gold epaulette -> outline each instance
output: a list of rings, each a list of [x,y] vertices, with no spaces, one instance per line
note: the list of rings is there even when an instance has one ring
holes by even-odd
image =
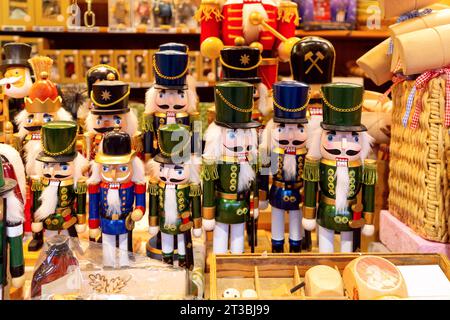
[[[142,129],[143,132],[154,132],[153,121],[153,114],[145,114],[144,112],[143,116]]]
[[[217,167],[217,163],[208,161],[204,161],[202,168],[201,176],[202,180],[207,181],[213,180],[217,180],[219,177]]]
[[[364,165],[363,169],[362,180],[361,182],[366,185],[375,185],[377,181],[377,164],[376,160],[367,159],[365,160],[364,161]]]
[[[307,156],[305,159],[305,163],[304,167],[303,176],[304,181],[317,182],[320,180],[320,161],[317,159]]]
[[[87,179],[83,178],[77,181],[77,186],[75,190],[75,194],[86,194],[87,192]]]
[[[158,188],[159,188],[157,183],[149,183],[148,186],[148,192],[149,194],[154,196],[158,195]]]
[[[297,6],[297,4],[291,1],[281,1],[279,5],[278,11],[278,15],[277,19],[283,22],[290,23],[294,18],[294,23],[297,27],[299,24],[299,16]]]
[[[215,0],[202,0],[202,1],[199,8],[196,12],[194,16],[194,17],[198,22],[203,21],[207,21],[214,18],[217,22],[221,21],[224,17],[221,13],[219,1]]]
[[[192,197],[196,197],[201,195],[201,188],[199,184],[192,184],[190,185],[190,189],[189,196]]]
[[[32,179],[31,190],[32,191],[34,192],[39,191],[43,191],[44,187],[44,186],[41,181],[40,179]]]

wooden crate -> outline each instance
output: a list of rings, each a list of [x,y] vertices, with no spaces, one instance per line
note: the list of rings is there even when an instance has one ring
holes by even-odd
[[[354,259],[361,256],[368,255],[383,257],[398,266],[405,265],[439,265],[442,270],[450,281],[450,263],[444,255],[434,254],[401,254],[397,253],[381,254],[374,253],[370,254],[324,254],[307,253],[303,254],[268,254],[263,256],[258,254],[226,255],[210,255],[210,300],[217,300],[222,299],[222,292],[227,288],[234,288],[240,291],[247,289],[252,289],[256,291],[259,299],[281,300],[311,300],[311,297],[306,297],[303,288],[292,294],[288,291],[301,282],[307,270],[316,265],[327,265],[337,269],[342,273],[346,265]],[[329,300],[344,299],[341,297],[329,297],[321,299]]]

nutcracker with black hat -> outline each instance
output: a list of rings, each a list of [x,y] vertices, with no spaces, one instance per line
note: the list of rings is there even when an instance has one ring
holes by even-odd
[[[158,134],[160,153],[149,163],[151,175],[151,182],[149,186],[150,199],[149,206],[150,210],[149,215],[150,235],[154,236],[161,230],[162,260],[168,263],[172,264],[174,253],[174,244],[176,240],[178,255],[178,265],[190,269],[193,265],[193,259],[191,229],[195,237],[202,236],[200,172],[201,159],[191,156],[191,133],[187,126],[176,124],[170,124],[160,127]]]
[[[373,140],[367,132],[366,127],[361,124],[361,117],[364,88],[359,85],[344,83],[322,85],[323,113],[323,120],[320,127],[307,139],[308,152],[305,162],[304,174],[305,195],[302,224],[305,229],[312,231],[318,223],[318,231],[319,251],[323,253],[334,252],[334,233],[340,233],[340,252],[346,252],[354,251],[353,241],[354,233],[361,233],[366,236],[371,236],[374,232],[374,196],[377,177],[376,161],[368,159]],[[319,198],[318,208],[316,208],[317,198]],[[361,192],[361,202],[358,196]]]
[[[310,97],[310,87],[303,83],[291,80],[274,83],[274,117],[268,123],[263,132],[260,148],[263,160],[260,175],[259,193],[260,209],[266,209],[270,201],[272,215],[271,220],[272,252],[277,253],[284,252],[285,232],[285,211],[289,216],[289,252],[300,252],[304,231],[301,225],[302,213],[301,209],[302,199],[301,190],[303,186],[303,171],[306,153],[306,142],[309,130],[307,116],[307,108]],[[272,183],[269,189],[269,181],[271,177]]]
[[[140,156],[142,152],[141,134],[138,130],[138,120],[136,114],[128,105],[130,92],[130,85],[119,80],[114,70],[105,70],[101,69],[98,73],[106,74],[106,80],[98,81],[92,84],[89,95],[92,105],[92,109],[90,110],[86,120],[85,145],[85,149],[84,154],[88,160],[94,160],[101,147],[101,143],[105,133],[113,131],[114,127],[119,127],[122,131],[128,133],[132,138],[132,147]],[[90,71],[97,73],[94,69]]]
[[[5,57],[0,66],[0,73],[3,74],[3,79],[0,80],[0,84],[2,87],[2,91],[8,98],[8,104],[10,116],[13,119],[24,107],[24,98],[28,95],[32,85],[33,84],[30,64],[28,62],[31,56],[32,48],[30,45],[22,43],[6,43],[3,47]]]
[[[8,268],[12,279],[11,284],[13,288],[18,288],[22,287],[25,281],[24,270],[23,241],[24,206],[24,202],[26,194],[26,183],[24,167],[19,153],[11,146],[4,144],[0,144],[0,195],[3,199],[3,207],[0,213],[0,300],[4,299],[3,291],[7,284],[7,272]]]
[[[253,118],[259,122],[263,122],[263,117],[267,117],[272,110],[271,94],[259,75],[258,74],[258,67],[262,64],[263,59],[259,50],[255,47],[241,46],[235,46],[231,47],[226,47],[220,51],[220,60],[222,67],[222,81],[241,81],[250,83],[254,85],[254,103]]]
[[[188,54],[177,44],[172,44],[167,48],[164,47],[154,54],[152,62],[155,79],[155,84],[147,91],[146,96],[144,120],[144,147],[145,159],[148,160],[153,157],[158,153],[158,144],[156,134],[160,126],[174,123],[186,125],[192,128],[197,112],[197,96],[194,90],[189,88],[187,84],[188,60]]]
[[[88,167],[89,163],[81,154],[76,151],[76,146],[78,127],[74,121],[53,121],[42,126],[42,150],[36,159],[43,168],[42,175],[38,178],[33,177],[31,189],[33,202],[31,208],[33,218],[32,229],[34,233],[39,233],[45,230],[45,236],[49,238],[55,235],[60,234],[76,237],[86,229],[86,196],[87,190],[86,179],[82,174]]]
[[[134,226],[134,222],[141,220],[145,212],[146,204],[146,186],[144,168],[144,164],[133,149],[130,135],[117,127],[112,131],[106,133],[102,141],[102,146],[91,165],[92,174],[88,181],[89,207],[89,233],[91,239],[96,239],[102,236],[103,258],[103,266],[112,267],[119,266],[124,267],[129,265],[128,251],[132,251],[132,233]],[[119,261],[115,260],[116,248],[119,248]]]
[[[258,139],[256,130],[261,124],[252,120],[253,98],[253,85],[244,82],[234,81],[218,83],[215,87],[216,120],[208,128],[205,134],[205,147],[203,155],[203,205],[202,210],[203,226],[206,231],[214,231],[213,249],[215,253],[225,253],[229,250],[233,253],[238,254],[244,252],[244,245],[245,225],[247,221],[252,221],[253,228],[248,236],[251,240],[252,252],[254,251],[255,237],[254,219],[258,217],[259,212],[257,174]],[[251,197],[253,193],[253,209],[251,213]],[[231,239],[229,248],[229,235]]]

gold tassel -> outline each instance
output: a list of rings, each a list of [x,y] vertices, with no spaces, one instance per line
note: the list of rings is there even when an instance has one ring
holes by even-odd
[[[44,187],[40,180],[38,179],[34,179],[32,180],[31,191],[35,192],[38,191],[43,191]]]
[[[224,18],[220,10],[220,6],[217,2],[216,4],[212,3],[202,3],[199,8],[196,12],[194,16],[194,17],[198,22],[205,21],[215,18],[217,22],[219,22]]]
[[[189,196],[192,197],[196,197],[201,195],[201,188],[199,184],[192,184],[191,186],[190,184],[190,189]]]
[[[154,132],[153,121],[153,115],[145,114],[143,115],[144,119],[142,128],[143,132]]]
[[[159,184],[149,183],[148,187],[148,191],[150,195],[155,196],[159,195],[158,194],[158,185]]]
[[[87,185],[85,180],[81,181],[78,181],[77,183],[77,187],[75,191],[76,194],[85,194],[87,191]]]
[[[308,156],[305,160],[303,175],[303,178],[305,181],[316,182],[320,181],[320,174],[319,161],[314,159],[308,158]]]
[[[278,11],[278,18],[276,18],[282,22],[290,23],[294,18],[294,22],[295,26],[299,26],[299,16],[298,12],[297,7],[295,4],[289,5],[289,3],[281,6]]]
[[[47,79],[50,77],[52,65],[53,65],[53,61],[51,58],[44,56],[35,56],[37,57],[30,58],[28,61],[32,67],[34,74],[36,78],[36,82],[41,80],[43,79]]]
[[[213,180],[217,180],[219,178],[217,169],[217,165],[215,163],[211,164],[207,164],[205,163],[203,164],[202,173],[201,171],[202,180],[207,181]]]
[[[366,160],[364,163],[362,178],[362,183],[366,185],[375,185],[377,181],[378,176],[377,171],[377,167],[376,162],[370,160]]]

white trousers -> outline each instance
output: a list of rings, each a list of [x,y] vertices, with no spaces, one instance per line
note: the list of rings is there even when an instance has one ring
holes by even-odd
[[[214,253],[218,254],[222,254],[227,253],[228,249],[228,245],[229,229],[230,231],[230,249],[231,253],[235,254],[239,254],[244,252],[244,237],[245,223],[237,224],[231,224],[231,225],[218,222],[217,221],[214,230],[213,245],[213,249]]]
[[[168,254],[173,253],[174,249],[174,236],[172,235],[161,232],[161,238],[162,252],[166,254]],[[177,236],[177,247],[178,255],[182,256],[186,255],[186,250],[185,243],[184,234],[180,234],[178,235]]]
[[[3,299],[3,285],[0,285],[0,301],[4,300]]]
[[[119,255],[119,267],[129,266],[128,237],[128,233],[119,235],[119,250],[116,249],[116,235],[110,235],[103,233],[102,234],[103,261],[103,265],[109,267],[116,267],[116,255],[117,251]]]
[[[334,253],[334,239],[335,231],[319,226],[318,225],[319,253]],[[341,245],[340,252],[353,252],[353,231],[340,232],[341,240]]]
[[[272,239],[280,241],[284,240],[285,228],[285,210],[272,207],[271,226]],[[304,233],[301,223],[302,217],[302,210],[292,210],[288,211],[289,217],[289,239],[297,241],[302,240]]]

